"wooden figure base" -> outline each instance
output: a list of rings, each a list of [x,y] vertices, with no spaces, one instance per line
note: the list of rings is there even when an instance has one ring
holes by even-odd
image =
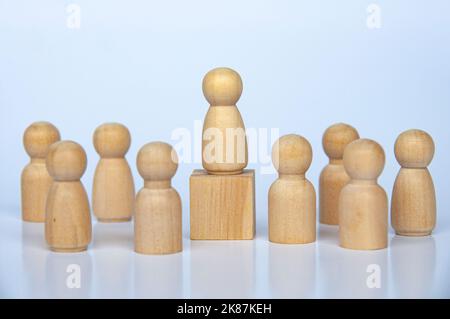
[[[242,174],[234,175],[213,175],[209,174],[204,170],[194,170],[190,178],[190,236],[192,240],[250,240],[254,238],[255,234],[255,170],[244,170]]]
[[[163,256],[177,254],[182,252],[182,249],[178,249],[171,251],[159,252],[155,251],[153,252],[144,250],[136,249],[135,248],[135,253],[140,254],[138,255],[155,256]]]
[[[356,251],[377,251],[386,249],[387,248],[386,244],[385,246],[375,247],[366,248],[364,247],[348,246],[343,244],[341,244],[338,246],[344,249]]]
[[[51,251],[58,253],[73,253],[82,252],[87,250],[87,246],[83,247],[69,248],[62,248],[50,247]]]
[[[131,217],[126,217],[128,218],[97,218],[98,223],[99,222],[106,223],[114,223],[127,222],[131,221]]]
[[[433,233],[429,231],[425,231],[423,232],[396,232],[396,235],[406,237],[424,237],[429,236]]]
[[[42,224],[43,222],[39,220],[38,222],[38,220],[34,220],[23,217],[23,214],[22,216],[22,221],[25,222],[35,224]]]

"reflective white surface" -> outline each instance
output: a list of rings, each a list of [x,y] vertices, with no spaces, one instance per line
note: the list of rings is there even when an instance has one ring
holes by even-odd
[[[441,223],[433,236],[422,238],[407,238],[390,235],[390,247],[385,250],[370,252],[348,251],[337,246],[337,227],[318,226],[318,242],[307,245],[280,245],[267,242],[265,225],[259,225],[257,238],[253,241],[212,242],[206,241],[190,241],[185,234],[184,253],[166,256],[146,256],[133,253],[133,226],[132,222],[119,224],[93,224],[93,241],[87,252],[72,254],[53,253],[47,249],[44,239],[44,224],[23,223],[16,213],[2,212],[0,216],[0,296],[6,298],[234,298],[450,298],[450,250],[448,246],[450,236],[445,223]],[[81,266],[80,288],[68,288],[67,283],[69,275],[68,266],[73,264]],[[371,274],[367,271],[369,265],[379,265],[381,288],[369,288],[366,281]]]

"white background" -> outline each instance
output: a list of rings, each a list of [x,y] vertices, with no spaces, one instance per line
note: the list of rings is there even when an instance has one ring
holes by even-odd
[[[3,150],[0,171],[0,297],[329,297],[450,297],[450,202],[447,193],[450,187],[449,160],[450,76],[450,3],[444,0],[424,1],[373,1],[381,10],[381,29],[369,29],[366,24],[368,1],[226,1],[75,1],[81,7],[81,29],[68,29],[66,7],[71,1],[0,0],[0,144]],[[200,163],[182,163],[173,181],[183,200],[184,253],[163,257],[146,257],[133,254],[132,223],[117,225],[93,224],[94,240],[87,253],[70,255],[54,254],[48,251],[43,236],[43,225],[22,223],[20,219],[20,173],[29,160],[22,146],[22,133],[29,124],[38,120],[49,120],[59,128],[63,138],[77,141],[86,149],[89,164],[82,181],[90,194],[93,174],[98,157],[92,145],[92,133],[103,122],[117,121],[129,126],[133,141],[127,157],[133,170],[137,190],[143,185],[135,167],[135,157],[140,147],[150,141],[161,140],[176,144],[171,138],[175,129],[184,128],[192,132],[196,121],[203,119],[208,106],[201,92],[201,78],[210,68],[229,65],[240,73],[244,82],[244,92],[238,104],[247,128],[278,128],[281,134],[296,133],[307,137],[313,146],[314,161],[307,175],[317,188],[319,173],[328,160],[321,149],[321,135],[330,124],[343,121],[355,126],[362,136],[377,140],[386,150],[386,167],[379,181],[389,194],[399,167],[393,155],[393,145],[398,134],[411,127],[427,130],[436,141],[436,154],[430,169],[435,182],[438,201],[438,225],[432,238],[408,239],[391,236],[389,249],[378,252],[353,252],[338,248],[336,228],[318,227],[318,243],[305,246],[280,246],[267,242],[267,190],[277,175],[261,175],[262,162],[250,163],[249,168],[256,168],[257,240],[249,242],[189,242],[188,178],[192,170],[200,167]],[[70,290],[65,286],[66,266],[73,262],[82,265],[82,289]],[[367,270],[369,264],[379,264],[382,272],[382,289],[367,289]]]

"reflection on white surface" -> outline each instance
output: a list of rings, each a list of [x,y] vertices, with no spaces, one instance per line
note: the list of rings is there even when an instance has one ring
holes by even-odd
[[[90,297],[92,277],[92,265],[91,258],[88,252],[70,254],[50,252],[45,242],[44,231],[44,224],[40,223],[28,223],[24,222],[22,225],[22,260],[27,290],[26,297],[35,298],[86,298]],[[72,288],[67,283],[68,278],[72,273],[68,271],[70,265],[75,265],[79,266],[80,272],[80,283],[79,288]]]
[[[185,238],[183,253],[165,256],[146,256],[133,253],[133,223],[109,224],[93,223],[93,241],[87,252],[68,254],[51,252],[44,241],[44,224],[26,223],[17,218],[10,218],[0,215],[0,297],[49,298],[133,298],[285,298],[406,298],[417,297],[450,298],[450,252],[448,245],[450,238],[447,228],[442,226],[433,236],[420,238],[391,237],[389,249],[371,252],[348,250],[338,247],[338,227],[320,226],[318,230],[318,242],[308,245],[280,245],[269,243],[266,237],[259,237],[252,241],[191,241]],[[370,288],[367,284],[369,265],[378,265],[380,270],[380,288]],[[72,288],[67,285],[69,275],[68,266],[76,264],[80,267],[80,288]]]
[[[47,251],[44,236],[44,223],[36,223],[22,222],[22,262],[23,274],[25,282],[26,292],[25,297],[30,298],[43,298],[47,297],[46,286],[46,257]]]
[[[92,262],[91,257],[88,251],[77,253],[57,253],[49,251],[47,254],[46,263],[46,282],[47,298],[87,298],[91,297],[92,273]],[[73,264],[79,269],[79,285],[76,281],[74,286],[71,279],[74,273]]]
[[[156,256],[148,256],[135,253],[134,256],[134,282],[135,288],[134,297],[139,298],[183,298],[183,271],[182,254],[180,253],[168,255]]]
[[[322,277],[321,295],[325,298],[384,298],[388,297],[388,251],[387,249],[374,251],[357,251],[345,249],[337,247],[338,241],[338,227],[334,226],[319,225],[319,258],[320,270]],[[379,268],[379,275],[377,281],[380,287],[374,287],[367,283],[373,273],[373,267]]]
[[[94,270],[96,285],[96,293],[104,298],[118,298],[131,295],[132,287],[132,274],[133,270],[132,261],[132,255],[134,254],[133,241],[133,222],[113,223],[102,223],[98,222],[94,224],[93,230],[94,236],[92,248],[96,251],[93,256],[95,265]]]
[[[269,272],[270,288],[273,298],[311,298],[315,297],[316,289],[316,243],[305,245],[284,245],[269,243]]]
[[[195,298],[250,298],[254,295],[255,273],[255,241],[191,241],[190,248],[190,278],[191,292],[190,297]]]
[[[45,241],[43,223],[32,223],[22,222],[22,258],[23,272],[25,279],[25,284],[27,291],[24,297],[35,298],[86,298],[90,297],[92,278],[92,264],[91,257],[88,252],[84,252],[71,254],[50,252]],[[70,265],[75,265],[79,266],[80,274],[80,283],[79,288],[74,288],[67,284],[68,278],[71,276]]]
[[[432,236],[424,237],[410,237],[394,236],[391,241],[391,250],[390,254],[392,262],[392,271],[396,298],[421,298],[432,297],[434,282],[436,262],[436,249],[435,240]]]

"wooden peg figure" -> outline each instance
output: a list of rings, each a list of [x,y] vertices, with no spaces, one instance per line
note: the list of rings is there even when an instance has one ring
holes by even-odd
[[[349,182],[350,178],[344,169],[343,158],[345,147],[352,142],[360,138],[356,129],[349,125],[343,123],[339,123],[329,127],[324,133],[322,141],[323,148],[326,154],[329,158],[329,164],[321,171],[319,186],[319,198],[320,222],[323,224],[334,225],[338,225],[339,214],[338,210],[339,198],[340,193],[343,187]]]
[[[47,168],[54,181],[52,185],[48,196],[46,214],[45,233],[47,242],[52,251],[61,252],[77,252],[86,250],[91,240],[91,222],[89,201],[85,190],[80,180],[86,169],[87,161],[86,154],[83,148],[77,143],[70,141],[62,141],[52,145],[49,151],[46,162]]]
[[[31,160],[29,164],[23,169],[21,177],[22,213],[22,220],[30,222],[45,222],[45,213],[47,196],[53,181],[47,170],[45,162],[48,151],[52,144],[60,140],[60,134],[57,128],[52,124],[48,122],[35,122],[26,129],[23,138],[23,142],[25,149]]]
[[[135,252],[143,254],[149,254],[156,255],[176,253],[182,251],[182,209],[180,197],[178,193],[171,185],[171,180],[177,171],[178,165],[178,157],[171,145],[161,142],[151,142],[142,147],[137,156],[137,167],[140,174],[144,180],[144,186],[137,195],[136,200],[135,231]]]
[[[129,221],[132,217],[134,210],[135,193],[134,182],[131,171],[125,156],[131,144],[131,137],[129,131],[124,125],[117,123],[107,123],[98,127],[95,131],[93,138],[94,146],[97,152],[101,157],[96,169],[93,184],[93,192],[92,196],[93,206],[93,211],[98,220],[102,222],[118,222]]]
[[[400,135],[395,144],[395,156],[401,167],[393,188],[391,212],[391,219],[392,225],[398,235],[407,236],[427,236],[431,234],[436,224],[436,201],[434,184],[427,167],[431,162],[433,158],[435,150],[435,146],[432,137],[426,132],[419,130],[408,130]]]
[[[316,196],[314,188],[312,184],[304,175],[309,168],[312,161],[312,149],[310,143],[304,138],[298,135],[290,134],[282,137],[276,142],[272,150],[272,157],[273,163],[279,174],[279,178],[271,185],[269,192],[269,241],[284,244],[302,244],[311,243],[316,240]]]
[[[202,150],[202,163],[204,168],[209,174],[224,175],[241,174],[247,165],[248,157],[247,142],[243,120],[236,104],[242,94],[243,86],[241,78],[237,72],[228,68],[217,68],[208,72],[204,77],[202,87],[204,96],[210,105],[204,121],[203,129]]]
[[[365,139],[359,139],[349,144],[344,151],[344,166],[347,173],[350,177],[350,181],[341,191],[339,202],[339,235],[341,247],[356,250],[375,250],[382,249],[387,247],[388,220],[388,201],[386,193],[382,187],[378,185],[377,180],[383,170],[385,163],[385,153],[381,146],[373,140]]]
[[[190,239],[195,240],[250,240],[254,238],[255,232],[255,170],[246,169],[248,159],[246,134],[244,124],[240,113],[236,105],[241,95],[243,88],[242,80],[237,72],[229,68],[217,68],[208,72],[203,79],[202,88],[204,96],[210,105],[204,121],[202,139],[202,160],[203,170],[194,170],[190,177],[189,187],[190,191]]]

